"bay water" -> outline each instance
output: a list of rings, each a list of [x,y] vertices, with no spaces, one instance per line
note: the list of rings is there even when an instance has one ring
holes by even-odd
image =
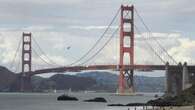
[[[142,96],[120,96],[109,93],[85,93],[81,92],[83,93],[71,93],[71,97],[72,96],[78,97],[79,101],[57,101],[57,97],[63,94],[61,93],[0,93],[0,110],[128,110],[128,108],[134,110],[134,108],[132,107],[110,107],[106,105],[108,104],[116,104],[121,103],[119,104],[135,103],[137,102],[142,103],[146,102],[149,100],[154,99],[154,94],[150,93],[151,94],[145,94]],[[107,103],[101,103],[83,102],[83,100],[85,100],[94,98],[97,97],[103,97],[109,102]],[[137,108],[137,110],[141,110],[141,108]]]

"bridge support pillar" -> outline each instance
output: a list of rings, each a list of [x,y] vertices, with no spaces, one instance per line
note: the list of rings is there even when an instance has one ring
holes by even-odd
[[[22,68],[21,83],[21,87],[20,91],[23,92],[27,92],[31,91],[31,75],[30,77],[31,69],[31,56],[32,52],[31,45],[31,33],[23,33],[23,38],[22,53]]]
[[[172,78],[169,66],[169,63],[167,62],[165,67],[166,81],[165,80],[166,84],[165,83],[166,87],[166,95],[168,95],[168,96],[172,94],[173,93],[172,88],[173,90],[172,85]]]
[[[182,67],[183,69],[181,61],[178,65],[178,69],[176,71],[175,69],[175,73],[174,77],[175,75],[175,80],[174,80],[176,84],[175,83],[176,87],[175,90],[176,88],[175,92],[176,90],[175,94],[177,95],[181,93],[182,91],[182,76],[183,78],[182,71]]]
[[[128,88],[128,90],[124,92],[129,93],[134,93],[135,92],[134,89],[134,71],[132,70],[126,70],[125,73],[126,85],[125,83],[126,87],[124,88]]]
[[[190,82],[190,76],[187,65],[187,62],[185,62],[183,66],[183,75],[182,86],[182,90],[184,90],[192,86],[192,84]]]
[[[31,78],[32,77],[28,76],[21,75],[20,79],[21,77],[21,90],[19,91],[24,92],[32,92]]]
[[[119,85],[119,91],[121,95],[128,93],[127,94],[134,92],[133,78],[134,68],[129,68],[125,66],[125,63],[129,63],[132,67],[134,64],[134,6],[126,6],[122,5],[121,8],[121,17],[120,34],[120,68]],[[128,54],[128,58],[124,58],[125,54]],[[129,60],[126,62],[124,62],[124,60]],[[128,41],[128,45],[127,43]]]
[[[180,93],[181,93],[182,89],[182,65],[183,64],[179,63],[178,67],[174,68],[171,68],[169,65],[169,63],[166,63],[165,69],[166,75],[166,96],[171,96],[176,95]]]

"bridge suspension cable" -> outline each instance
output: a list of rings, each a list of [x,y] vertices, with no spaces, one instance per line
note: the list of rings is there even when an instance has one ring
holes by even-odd
[[[104,39],[104,37],[110,28],[111,26],[114,22],[119,14],[120,10],[120,7],[117,11],[117,12],[114,16],[110,23],[107,27],[106,29],[100,37],[95,43],[84,55],[74,62],[68,65],[70,65],[71,66],[80,62],[81,60],[87,56],[88,56],[88,55],[99,43],[102,39],[103,37]]]
[[[86,60],[83,62],[78,65],[82,65],[85,64],[91,60],[101,52],[111,40],[118,31],[119,29],[119,27],[117,27],[117,29],[113,32],[109,38],[105,43],[99,50]]]
[[[43,55],[46,57],[49,62],[49,63],[54,65],[55,64],[57,66],[63,66],[61,65],[60,65],[55,62],[50,58],[49,58],[47,54],[45,54],[45,53],[40,46],[34,37],[32,35],[32,38],[35,43],[35,44]],[[37,52],[36,51],[36,53],[37,53]]]
[[[156,37],[153,36],[151,30],[150,29],[146,24],[143,18],[139,13],[136,8],[135,11],[137,15],[141,22],[144,26],[148,32],[149,33],[149,37],[153,38],[153,39],[157,44],[163,51],[164,53],[165,51],[165,53],[173,62],[173,63],[177,64],[177,62],[167,51],[159,42],[156,38]]]
[[[111,22],[106,29],[100,38],[100,39],[97,40],[97,41],[89,51],[82,57],[78,60],[79,61],[75,63],[78,63],[79,62],[89,54],[98,44],[108,31],[111,26],[112,25],[114,21],[117,17],[121,9],[120,7],[117,12],[113,18]],[[81,65],[85,64],[91,60],[99,54],[111,40],[118,31],[119,29],[119,25],[116,30],[112,33],[110,37],[100,49],[94,54],[89,58],[81,63],[77,65]],[[128,16],[129,12],[127,13],[126,13],[125,17]]]
[[[90,61],[100,53],[108,44],[114,36],[118,31],[119,29],[119,25],[116,29],[111,35],[101,48],[97,51],[96,52],[95,54],[94,54],[86,60],[79,64],[79,65],[83,65]],[[109,28],[112,24],[118,15],[121,9],[120,7],[116,14],[112,20],[110,24],[106,30],[103,34],[104,35],[105,35]],[[129,12],[125,14],[125,17],[128,16]],[[103,35],[102,37],[99,41],[104,37]],[[94,49],[95,47],[97,45],[94,45]],[[87,56],[89,53],[86,55]]]
[[[141,33],[141,32],[135,24],[134,25],[135,29],[137,30],[138,34],[141,34],[139,35],[143,37],[145,42],[146,42],[147,45],[150,49],[160,60],[162,62],[165,64],[166,64],[166,61],[162,60],[164,59],[162,58],[161,57],[157,52],[156,50],[155,52],[155,50],[150,44],[147,40]]]
[[[17,43],[17,47],[13,57],[12,61],[10,65],[10,68],[12,68],[15,62],[17,56],[19,52],[22,40],[23,39],[20,39],[18,45]],[[17,67],[16,70],[14,72],[18,71],[17,70]]]
[[[39,57],[43,62],[51,66],[53,66],[55,65],[51,63],[46,60],[39,55],[34,48],[32,48],[33,52],[34,54],[35,52],[35,55]]]
[[[21,65],[21,60],[19,60],[15,71],[16,73],[18,71],[19,73]],[[19,56],[20,56],[20,55],[19,54]]]

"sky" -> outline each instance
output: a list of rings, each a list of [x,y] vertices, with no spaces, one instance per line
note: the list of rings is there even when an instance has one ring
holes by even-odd
[[[137,11],[150,29],[153,37],[158,40],[158,41],[177,62],[188,62],[188,64],[195,64],[195,38],[194,23],[195,14],[194,0],[126,0],[41,0],[0,0],[0,56],[0,65],[5,66],[13,71],[17,72],[21,71],[21,48],[14,61],[13,61],[18,44],[22,37],[22,32],[32,32],[32,36],[40,46],[46,55],[37,47],[34,40],[33,43],[33,49],[44,59],[50,58],[56,64],[49,65],[45,63],[33,52],[33,62],[32,60],[33,70],[44,68],[57,67],[71,64],[85,54],[96,42],[109,24],[119,8],[121,4],[134,4]],[[135,31],[135,64],[163,64],[155,55],[147,45],[146,42],[148,42],[160,53],[163,58],[167,59],[162,50],[160,50],[155,40],[151,39],[144,39],[148,36],[147,31],[143,26],[138,16],[135,13],[135,23],[141,32]],[[119,58],[119,34],[118,32],[105,48],[93,59],[84,65],[101,64],[118,64]],[[78,65],[83,62],[99,50],[109,38],[113,32],[119,25],[119,15],[106,35],[101,41],[99,45],[87,57],[77,64]]]

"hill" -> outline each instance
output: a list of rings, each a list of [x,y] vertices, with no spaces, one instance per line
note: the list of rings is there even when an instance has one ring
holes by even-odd
[[[54,89],[61,90],[67,90],[71,88],[74,91],[87,90],[94,86],[96,83],[96,81],[95,80],[91,78],[87,78],[79,77],[71,75],[57,74],[49,78],[45,78],[37,77],[38,76],[32,78],[33,87],[34,91],[41,91]]]
[[[118,82],[118,75],[110,73],[111,72],[102,72],[95,71],[91,72],[87,72],[79,73],[75,76],[84,77],[89,77],[95,79],[97,83],[96,88],[98,90],[104,89],[105,90],[115,92],[117,88],[116,89]],[[135,83],[135,87],[136,91],[141,92],[163,92],[165,88],[164,86],[165,82],[164,83],[165,79],[164,77],[153,77],[139,76],[135,76],[134,79]]]
[[[102,72],[95,71],[91,72],[85,72],[79,73],[75,75],[71,75],[57,74],[49,78],[45,78],[37,76],[33,76],[31,81],[32,83],[33,91],[41,92],[47,90],[51,90],[55,89],[59,90],[63,90],[71,88],[74,91],[86,90],[99,91],[116,92],[118,79],[118,76],[109,72]],[[162,77],[151,77],[139,76],[135,76],[135,87],[138,92],[159,92],[159,91],[163,92],[164,90],[164,78]],[[18,75],[10,71],[4,67],[0,67],[0,91],[5,92],[13,92],[18,91],[20,90],[19,85],[20,80],[19,79]]]
[[[34,91],[41,92],[47,90],[55,89],[62,90],[72,88],[72,90],[76,91],[81,90],[88,90],[88,89],[96,84],[96,82],[94,79],[90,78],[86,78],[69,75],[57,74],[49,78],[44,78],[37,76],[33,76],[31,81],[32,85],[33,92]],[[18,75],[4,67],[0,66],[0,92],[16,92],[20,90],[20,85],[19,87],[20,81],[19,75]]]
[[[17,75],[7,69],[7,68],[0,66],[0,91],[6,92],[7,91],[15,91],[12,89],[16,88],[13,86],[17,84],[14,83],[17,81]]]

